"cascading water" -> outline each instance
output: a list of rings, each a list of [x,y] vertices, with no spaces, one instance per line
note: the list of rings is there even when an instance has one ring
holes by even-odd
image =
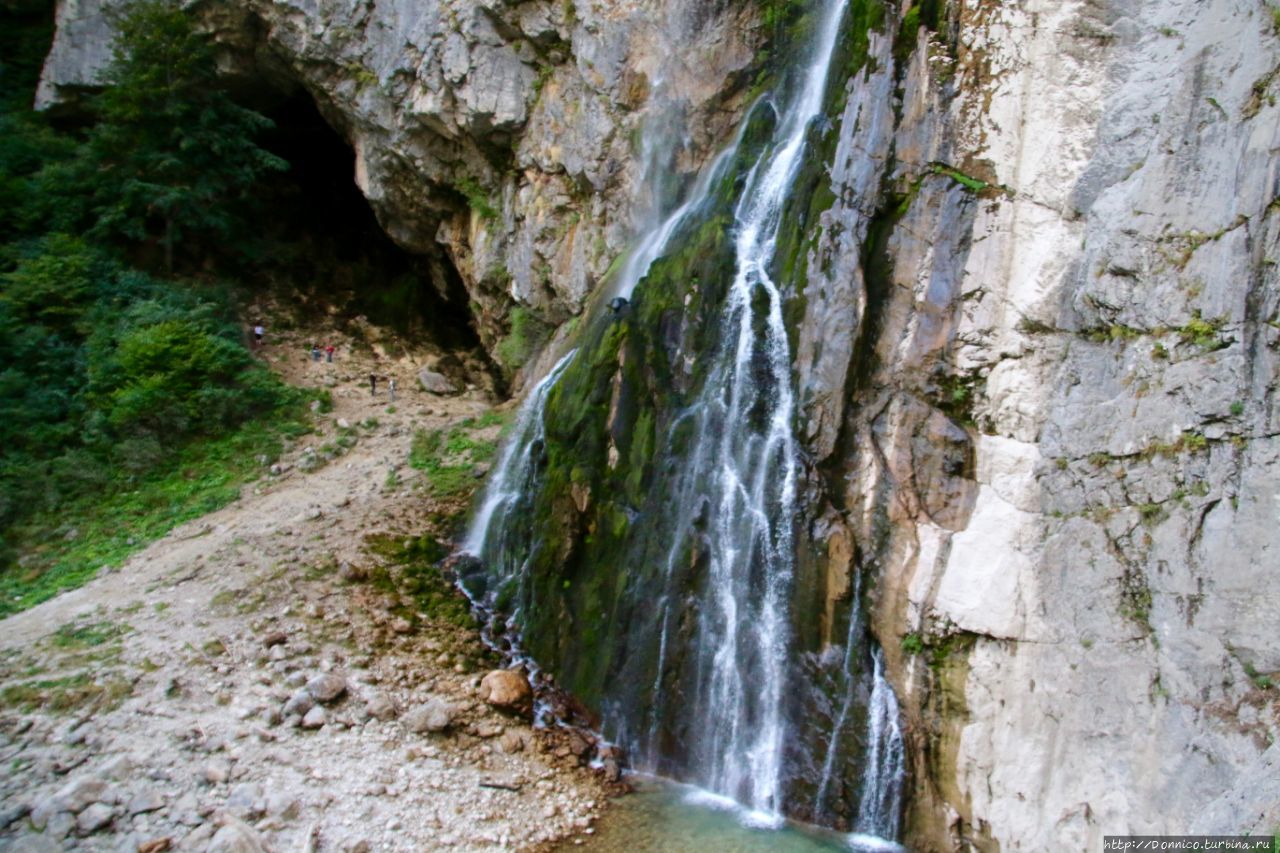
[[[797,770],[787,767],[787,748],[798,738],[794,657],[800,466],[783,286],[773,278],[780,226],[815,121],[821,117],[846,0],[825,0],[813,17],[814,45],[789,86],[752,107],[733,144],[705,167],[682,200],[655,189],[646,228],[595,304],[614,296],[634,297],[634,319],[597,312],[578,334],[578,349],[564,356],[529,395],[475,515],[463,550],[479,559],[467,583],[473,593],[496,610],[511,613],[543,660],[600,705],[605,735],[627,746],[634,766],[681,779],[746,806],[754,824],[780,824]],[[855,593],[848,639],[841,658],[844,675],[827,732],[831,745],[808,733],[812,753],[823,756],[807,813],[876,837],[895,838],[901,805],[903,752],[895,702],[878,653],[867,655]],[[724,268],[707,262],[708,280],[674,272],[668,257],[726,236]],[[661,172],[671,150],[649,137],[641,144],[647,172]],[[868,712],[865,746],[837,747],[834,740],[857,741],[852,708],[864,701]],[[855,802],[829,791],[836,776],[862,789]],[[865,751],[867,762],[859,780],[849,770],[850,757]],[[653,309],[678,292],[680,309]],[[839,819],[824,804],[840,799]],[[653,370],[668,371],[657,391]]]
[[[690,523],[678,532],[670,553],[681,553],[687,540],[697,537],[708,555],[708,574],[700,603],[694,650],[696,685],[693,719],[694,770],[701,785],[750,805],[759,820],[774,822],[779,812],[784,725],[782,711],[788,644],[787,600],[793,577],[797,461],[789,346],[783,318],[783,297],[770,273],[783,207],[802,156],[808,125],[820,114],[844,0],[832,0],[824,11],[818,41],[797,98],[781,115],[774,141],[749,173],[734,216],[736,270],[721,317],[726,333],[693,414],[696,423],[693,450],[677,493],[676,517],[699,521],[700,530]],[[669,609],[681,604],[670,593],[665,596],[659,672],[661,678],[671,621]]]
[[[892,689],[884,677],[882,652],[877,648],[873,656],[873,687],[868,709],[867,751],[856,829],[860,833],[883,838],[896,838],[898,834],[905,774],[904,745],[899,723],[899,707]]]
[[[499,521],[510,513],[513,505],[536,491],[537,453],[545,437],[545,409],[549,393],[578,350],[571,350],[561,358],[528,395],[518,411],[514,427],[504,446],[497,465],[487,483],[460,550],[464,553],[487,561],[490,566],[510,568],[512,563],[495,550],[507,546],[503,525],[494,530],[495,517]]]

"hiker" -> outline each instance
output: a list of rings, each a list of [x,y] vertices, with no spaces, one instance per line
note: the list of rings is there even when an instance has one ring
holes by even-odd
[[[371,392],[371,396],[377,397],[376,396],[377,375],[373,373],[369,373],[369,381]]]
[[[253,328],[254,342],[255,347],[261,346],[265,332],[265,328],[260,324],[255,324]]]
[[[619,296],[610,300],[608,306],[612,314],[616,317],[624,313],[629,304],[627,299]]]
[[[389,402],[395,402],[395,398],[397,386],[395,377],[391,377],[388,382],[389,398]]]
[[[335,349],[334,345],[330,343],[326,345],[325,350],[326,356],[326,360],[329,364],[333,362],[333,357]]]
[[[311,351],[312,360],[315,362],[319,362],[321,354],[320,346],[317,344],[313,344]]]

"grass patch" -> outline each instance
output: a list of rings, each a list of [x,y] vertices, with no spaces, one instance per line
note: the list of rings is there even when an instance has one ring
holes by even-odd
[[[103,621],[79,626],[69,623],[58,628],[51,636],[50,641],[55,647],[65,649],[80,649],[98,646],[121,637],[133,630],[129,625],[121,623],[112,623]]]
[[[370,573],[370,581],[375,587],[388,591],[398,591],[412,597],[419,610],[432,620],[467,629],[475,629],[476,622],[467,599],[437,565],[448,555],[448,549],[433,536],[427,535],[414,538],[405,538],[387,534],[375,534],[366,537],[365,544],[368,550],[385,558],[391,563],[390,569],[382,567]],[[407,612],[400,614],[414,621],[417,613]]]
[[[0,690],[0,706],[31,712],[39,710],[60,713],[88,709],[100,712],[112,709],[132,694],[132,684],[124,679],[114,675],[97,682],[85,672],[59,678],[31,681],[6,686]]]
[[[431,496],[444,499],[453,498],[469,498],[479,486],[480,465],[490,462],[497,453],[497,441],[476,437],[476,431],[502,422],[502,416],[498,416],[496,421],[488,414],[479,420],[467,419],[448,429],[417,430],[413,438],[409,458],[409,465],[426,473],[424,488]]]
[[[269,420],[252,422],[221,438],[196,442],[178,451],[170,464],[107,495],[93,495],[69,502],[56,511],[35,515],[16,526],[11,536],[18,552],[26,555],[18,566],[0,575],[0,617],[24,610],[91,580],[102,567],[117,567],[129,556],[178,525],[218,509],[238,499],[241,486],[261,473],[258,457],[278,458],[283,437],[297,437],[311,431],[300,405]],[[79,536],[69,541],[57,533],[70,527],[79,530]]]

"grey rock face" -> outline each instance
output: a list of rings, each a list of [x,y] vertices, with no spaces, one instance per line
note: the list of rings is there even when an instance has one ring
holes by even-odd
[[[1280,304],[1275,166],[1280,120],[1273,98],[1280,48],[1272,29],[1235,0],[1134,3],[987,5],[981,15],[958,12],[959,42],[945,44],[925,30],[894,85],[886,41],[871,40],[878,62],[851,83],[831,178],[836,197],[812,252],[797,360],[806,442],[815,458],[834,458],[841,471],[843,522],[877,568],[875,625],[915,740],[917,844],[946,848],[975,838],[1007,850],[1098,847],[1102,833],[1178,833],[1208,801],[1248,785],[1245,778],[1277,731],[1274,693],[1260,688],[1280,664],[1266,616],[1280,605],[1265,568],[1276,535],[1262,508],[1275,478],[1276,309]],[[907,633],[932,646],[932,667],[901,651]],[[859,231],[870,216],[881,239],[870,256]],[[848,352],[859,375],[854,395],[846,396]],[[884,110],[894,86],[902,91],[896,116]]]

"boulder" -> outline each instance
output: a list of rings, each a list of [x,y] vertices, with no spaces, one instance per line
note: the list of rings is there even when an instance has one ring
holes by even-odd
[[[485,675],[481,682],[478,695],[480,699],[499,709],[525,714],[531,710],[533,697],[532,690],[527,680],[521,673],[511,670],[494,670]]]
[[[457,388],[448,378],[441,374],[425,368],[418,372],[418,379],[423,388],[430,393],[444,395],[457,393]]]

